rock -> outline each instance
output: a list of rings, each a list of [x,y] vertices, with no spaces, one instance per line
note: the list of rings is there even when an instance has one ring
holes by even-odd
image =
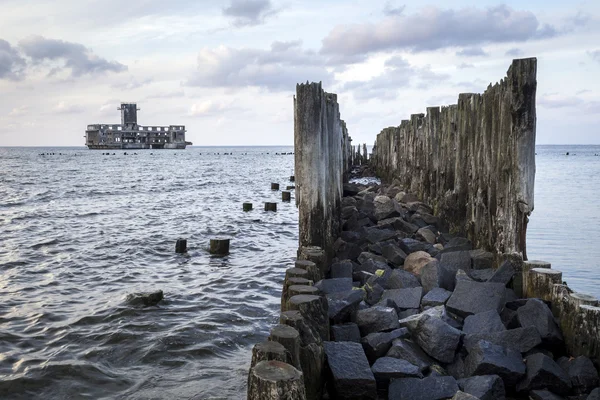
[[[417,276],[420,276],[421,270],[425,265],[434,259],[427,253],[423,251],[418,251],[412,253],[408,255],[404,263],[404,270],[412,273]]]
[[[471,258],[468,251],[458,251],[454,252],[442,254],[438,268],[438,276],[439,286],[447,290],[452,291],[455,289],[456,275],[459,270],[470,271],[471,267]]]
[[[495,310],[499,313],[502,309],[504,305],[505,293],[505,286],[501,283],[483,283],[463,280],[458,282],[454,292],[446,304],[449,311],[459,316],[464,317],[486,311]]]
[[[387,260],[390,263],[397,267],[399,267],[403,265],[407,256],[407,254],[394,244],[388,244],[382,247],[382,254]]]
[[[504,284],[505,286],[509,284],[512,280],[515,274],[516,274],[516,270],[512,263],[507,259],[495,272],[493,276],[489,280],[489,282],[495,282]]]
[[[367,259],[364,263],[360,264],[354,265],[353,274],[353,278],[357,272],[362,271],[368,272],[371,274],[375,274],[379,270],[386,270],[390,269],[388,265],[379,261],[376,261],[371,259]]]
[[[402,218],[394,218],[394,219],[390,221],[392,223],[395,230],[403,232],[407,234],[411,235],[417,232],[419,228],[418,226],[409,222],[408,222]]]
[[[389,400],[444,400],[453,397],[459,389],[455,379],[450,376],[444,376],[440,377],[432,376],[423,379],[413,378],[409,378],[393,379],[389,387]]]
[[[376,380],[378,389],[384,393],[388,391],[389,384],[391,379],[412,377],[419,378],[424,378],[418,367],[405,360],[389,357],[384,357],[378,359],[372,366],[371,368]]]
[[[344,242],[340,244],[336,251],[336,256],[340,259],[357,260],[362,251],[359,245],[355,243],[341,241]]]
[[[355,290],[351,289],[346,291],[337,293],[330,294],[326,296],[328,305],[328,317],[333,324],[337,324],[350,321],[352,317],[358,310],[358,306],[364,297],[364,292],[361,290]]]
[[[518,297],[514,290],[510,288],[506,288],[505,291],[505,298],[506,302],[517,300],[518,300]]]
[[[395,208],[393,201],[387,196],[377,196],[374,200],[374,204],[375,208],[374,213],[375,219],[378,221],[386,219],[401,216]]]
[[[469,353],[465,360],[465,371],[467,375],[498,375],[503,379],[505,387],[513,387],[525,374],[526,368],[520,353],[516,350],[510,349],[481,340],[475,345],[468,349]]]
[[[404,339],[397,339],[392,342],[392,344],[385,357],[391,357],[405,360],[418,367],[421,372],[422,372],[431,366],[434,362],[417,344],[410,340]]]
[[[459,344],[461,335],[460,331],[452,327],[442,320],[428,315],[423,315],[420,319],[415,329],[411,332],[417,344],[430,356],[441,362],[448,363],[452,362]]]
[[[597,388],[593,390],[587,398],[586,400],[600,400],[600,388]]]
[[[532,327],[526,328],[519,328],[502,331],[486,333],[467,334],[464,338],[464,346],[468,348],[474,346],[479,340],[484,340],[494,344],[513,349],[521,353],[524,353],[532,349],[541,343],[541,339],[536,329]]]
[[[444,244],[444,249],[440,252],[441,254],[453,252],[458,251],[468,251],[472,250],[472,246],[471,242],[467,238],[459,237],[455,237],[450,239],[447,243]]]
[[[520,326],[525,327],[535,327],[539,333],[543,343],[551,347],[561,345],[563,341],[563,337],[560,329],[554,319],[552,312],[543,301],[533,298],[535,299],[529,299],[526,304],[517,310],[517,316]]]
[[[480,399],[470,394],[460,391],[459,390],[451,400],[478,400]]]
[[[439,267],[439,260],[434,259],[428,263],[421,269],[421,273],[420,277],[423,288],[425,294],[432,290],[432,289],[440,286],[439,278],[440,278],[438,267]]]
[[[429,229],[425,227],[424,228],[420,228],[417,232],[417,236],[423,238],[424,241],[431,244],[435,244],[436,240],[436,236],[434,232],[433,232]]]
[[[381,229],[378,227],[371,227],[366,229],[366,238],[368,242],[372,244],[389,240],[395,238],[398,234],[393,230],[385,229]]]
[[[459,269],[456,274],[455,277],[455,283],[461,280],[474,281],[464,270],[460,269]]]
[[[361,343],[362,345],[368,360],[372,363],[378,358],[383,357],[391,347],[394,340],[401,338],[405,338],[409,336],[409,331],[405,328],[399,328],[389,332],[378,332],[369,334],[361,339]]]
[[[471,265],[472,269],[477,270],[493,269],[493,263],[494,257],[492,253],[481,249],[478,249],[469,251],[471,258]]]
[[[331,277],[335,279],[336,278],[352,278],[353,270],[353,263],[349,260],[344,260],[331,265]]]
[[[421,304],[423,307],[444,305],[450,297],[452,293],[442,288],[434,288],[428,292],[422,299]]]
[[[494,274],[496,270],[490,269],[481,269],[479,270],[471,270],[469,274],[470,277],[474,280],[480,282],[485,282],[489,280]]]
[[[401,320],[414,315],[419,314],[419,309],[409,309],[399,312],[398,313],[399,319],[401,319]]]
[[[359,329],[357,324],[353,323],[345,323],[331,326],[332,341],[339,342],[353,342],[360,343],[361,337]]]
[[[497,311],[495,310],[491,310],[469,316],[464,320],[463,331],[465,335],[471,334],[486,333],[505,331],[506,329]]]
[[[346,197],[356,196],[357,194],[363,190],[363,188],[356,184],[346,183],[344,184],[343,185],[343,196]]]
[[[434,247],[430,244],[413,239],[406,238],[399,241],[399,246],[405,253],[409,255],[412,253],[420,251],[429,252],[427,251]]]
[[[545,389],[558,394],[567,394],[571,386],[570,379],[559,365],[546,355],[539,353],[526,357],[527,371],[527,376],[517,386],[517,391],[523,392],[541,389]]]
[[[315,287],[319,289],[322,293],[326,294],[330,294],[344,292],[348,291],[352,289],[352,278],[334,278],[330,279],[323,279],[316,283]]]
[[[575,393],[579,394],[588,393],[594,388],[599,386],[600,384],[598,372],[589,358],[584,356],[580,356],[569,362],[565,369],[570,379],[571,384]]]
[[[377,391],[375,379],[361,345],[357,343],[347,342],[324,342],[324,349],[328,371],[331,375],[329,391],[332,398],[349,399],[368,399],[377,400]]]
[[[358,260],[359,264],[363,264],[370,260],[381,263],[384,265],[387,265],[387,260],[385,257],[369,252],[363,252],[359,255]]]
[[[350,218],[354,215],[358,215],[358,209],[355,207],[357,206],[346,206],[341,208],[341,215],[342,219],[346,220]]]
[[[503,380],[497,375],[482,375],[480,376],[474,376],[459,380],[458,384],[461,390],[474,396],[482,400],[505,400],[505,389]]]
[[[529,393],[529,399],[536,400],[564,400],[564,398],[553,393],[547,390],[534,390]]]
[[[399,269],[394,269],[391,273],[389,277],[384,286],[385,289],[399,289],[408,288],[419,287],[421,286],[416,276],[410,272]]]
[[[418,202],[419,200],[414,194],[410,193],[399,192],[396,196],[395,198],[399,203],[403,203],[407,204],[409,203]]]
[[[159,290],[154,292],[138,293],[128,294],[126,298],[126,302],[131,305],[136,306],[153,306],[159,303],[164,298],[163,291]]]
[[[356,322],[359,327],[362,336],[368,335],[369,333],[391,331],[400,327],[399,320],[396,310],[394,308],[374,306],[368,309],[360,310],[356,313]]]
[[[384,292],[383,287],[377,283],[371,285],[367,283],[364,287],[366,294],[365,301],[368,305],[372,306],[380,301]]]
[[[355,198],[350,196],[343,195],[347,197],[343,197],[342,200],[342,207],[352,206],[356,206],[357,203]]]
[[[416,288],[393,289],[385,290],[382,296],[382,300],[390,299],[394,303],[396,310],[413,309],[419,308],[421,302],[422,292],[422,287],[414,287]]]

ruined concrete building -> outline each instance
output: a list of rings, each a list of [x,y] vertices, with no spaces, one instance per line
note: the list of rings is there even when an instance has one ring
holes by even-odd
[[[181,125],[157,126],[140,126],[137,122],[137,113],[138,109],[136,103],[121,103],[121,106],[117,109],[121,111],[121,124],[95,124],[87,126],[86,135],[86,144],[89,149],[185,149],[187,145],[193,144],[185,141],[185,126]]]

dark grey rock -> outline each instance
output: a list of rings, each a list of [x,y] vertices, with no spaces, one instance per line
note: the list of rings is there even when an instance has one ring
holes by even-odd
[[[344,184],[343,185],[343,196],[346,197],[354,196],[356,195],[363,190],[364,190],[364,188],[356,184],[346,183]]]
[[[505,293],[505,301],[507,302],[511,301],[518,300],[518,297],[514,290],[510,288],[506,288]]]
[[[365,302],[371,306],[379,302],[383,296],[384,290],[382,286],[377,283],[370,285],[368,283],[363,287],[366,293]]]
[[[598,372],[590,359],[584,356],[580,356],[570,361],[567,359],[566,365],[559,363],[567,373],[574,391],[577,394],[589,393],[594,388],[598,387],[600,384]]]
[[[436,242],[436,234],[432,230],[427,227],[423,227],[418,230],[416,234],[417,238],[421,238],[422,239],[426,242],[430,244],[435,244]]]
[[[359,303],[364,299],[364,292],[361,290],[352,289],[344,292],[333,293],[326,296],[328,305],[328,315],[330,320],[333,324],[337,324],[350,321],[352,317],[357,311],[359,307]]]
[[[361,337],[360,332],[358,326],[354,323],[344,323],[344,324],[331,325],[331,333],[332,341],[339,342],[355,342],[360,343]]]
[[[521,307],[527,304],[528,299],[514,299],[506,302],[505,307],[512,310],[516,311]]]
[[[470,271],[471,267],[471,257],[468,251],[458,251],[442,254],[438,268],[438,276],[439,286],[447,290],[452,291],[455,289],[456,275],[459,270]]]
[[[459,344],[461,335],[460,331],[449,325],[441,319],[433,317],[429,315],[423,315],[420,319],[415,329],[411,332],[417,344],[430,356],[441,362],[448,363],[452,362]]]
[[[356,206],[357,203],[355,198],[350,196],[348,196],[345,194],[343,195],[346,196],[342,198],[342,207],[352,206]],[[358,193],[357,191],[356,195]],[[346,186],[345,184],[344,186]]]
[[[361,244],[360,241],[362,240],[362,236],[357,232],[353,231],[343,231],[340,233],[340,237],[343,241],[352,243],[356,243]]]
[[[428,292],[422,299],[421,304],[423,307],[444,305],[453,293],[442,288],[434,288]]]
[[[402,266],[407,256],[407,254],[395,244],[388,244],[382,247],[382,254],[388,261],[390,263],[397,267]]]
[[[362,336],[368,335],[369,333],[391,331],[400,327],[399,320],[396,310],[394,308],[374,306],[368,309],[360,310],[356,313],[356,322],[359,327]]]
[[[419,314],[419,309],[409,309],[402,311],[398,312],[399,319],[404,319],[411,316],[418,314]]]
[[[358,256],[358,261],[360,264],[364,264],[367,260],[371,260],[379,262],[383,264],[383,265],[387,265],[387,260],[385,257],[369,252],[363,252]]]
[[[416,288],[393,289],[386,290],[383,292],[382,299],[383,300],[389,299],[393,301],[397,310],[414,309],[418,308],[421,302],[422,292],[422,287],[414,287]]]
[[[400,213],[396,209],[392,200],[387,196],[377,196],[374,200],[374,216],[377,221],[383,220],[389,218],[399,217]]]
[[[346,278],[340,278],[324,279],[319,281],[315,285],[322,293],[326,294],[330,294],[344,292],[348,291],[352,289],[352,277]]]
[[[517,312],[505,307],[500,314],[501,319],[503,323],[507,329],[512,329],[519,328],[520,326],[518,321],[518,317]]]
[[[337,248],[336,252],[336,256],[340,259],[348,259],[353,261],[357,260],[358,256],[361,254],[362,250],[358,244],[343,241]]]
[[[501,311],[504,305],[505,293],[505,286],[500,283],[478,282],[462,280],[464,281],[459,281],[454,292],[446,304],[449,311],[463,318],[473,314],[491,310]]]
[[[474,376],[459,380],[458,384],[461,390],[474,396],[475,396],[481,400],[505,400],[505,388],[503,380],[497,375],[482,375],[480,376]]]
[[[490,269],[481,269],[479,270],[471,270],[469,274],[470,277],[474,280],[480,282],[485,282],[489,280],[494,274],[496,270]]]
[[[407,271],[400,269],[394,269],[391,273],[389,278],[386,282],[384,286],[385,289],[397,289],[418,287],[421,286],[419,281],[417,277],[413,274]]]
[[[460,237],[454,237],[444,244],[444,249],[439,253],[442,254],[458,251],[468,251],[472,250],[472,244],[470,240],[466,238]]]
[[[421,275],[420,277],[422,286],[425,294],[435,288],[440,287],[440,276],[438,266],[439,268],[439,260],[433,260],[425,265],[421,270]]]
[[[408,222],[401,218],[394,218],[392,222],[394,229],[406,233],[410,235],[414,234],[419,228],[418,226],[409,222]]]
[[[384,357],[378,359],[372,366],[372,371],[376,380],[378,389],[382,392],[386,393],[391,379],[412,377],[417,378],[422,378],[423,376],[418,367],[404,360],[390,357]]]
[[[331,269],[330,273],[332,278],[352,278],[353,274],[353,263],[349,260],[345,260],[338,262],[331,265]]]
[[[510,349],[481,340],[475,345],[468,349],[469,353],[465,360],[465,371],[467,375],[498,375],[503,379],[505,387],[513,387],[525,374],[526,368],[520,353],[516,350]]]
[[[346,220],[350,218],[354,215],[358,215],[358,209],[354,206],[350,205],[352,206],[348,206],[342,207],[341,211],[341,215],[342,219]]]
[[[527,376],[517,386],[517,391],[522,392],[528,392],[533,390],[544,389],[548,390],[554,393],[563,395],[568,393],[571,386],[570,379],[561,367],[550,358],[543,354],[539,353],[526,357],[527,371]]]
[[[600,388],[596,388],[590,393],[586,400],[600,400]]]
[[[489,282],[493,282],[500,283],[504,284],[505,286],[509,284],[512,280],[515,274],[516,274],[516,270],[513,264],[509,260],[505,260],[502,264],[495,272],[493,276],[489,280]]]
[[[534,390],[530,392],[529,393],[529,398],[533,400],[564,400],[564,398],[553,393],[547,390]]]
[[[467,273],[467,272],[461,269],[459,269],[456,274],[455,277],[455,282],[457,282],[461,280],[474,281],[476,281],[470,277]]]
[[[517,310],[517,315],[520,326],[525,327],[535,327],[539,333],[543,344],[550,346],[558,346],[562,344],[563,338],[561,331],[554,319],[552,312],[544,302],[538,299],[529,299],[526,304]]]
[[[470,334],[487,333],[505,331],[506,329],[497,311],[495,310],[491,310],[469,316],[464,320],[463,331],[464,334]]]
[[[440,377],[432,376],[423,379],[413,378],[409,378],[393,379],[389,387],[389,400],[443,400],[453,397],[459,389],[455,379],[450,376],[444,376]]]
[[[451,400],[479,400],[478,398],[470,394],[460,391],[458,391],[452,398]]]
[[[377,260],[367,259],[366,261],[360,264],[354,265],[353,275],[360,271],[368,272],[374,274],[379,270],[387,270],[391,268],[388,265]]]
[[[429,253],[429,250],[434,247],[430,244],[413,239],[407,238],[400,240],[399,247],[407,254],[413,253],[417,251],[424,251]]]
[[[397,235],[396,231],[392,230],[385,229],[381,229],[378,227],[371,227],[366,229],[367,233],[366,238],[369,243],[376,243],[388,240],[396,237]]]
[[[397,339],[392,342],[392,344],[385,357],[392,357],[405,360],[418,367],[421,372],[422,372],[428,368],[434,363],[433,359],[426,354],[417,344],[410,340],[404,339]]]
[[[492,253],[482,249],[470,250],[472,269],[477,270],[484,270],[493,268],[493,263],[494,257]]]
[[[465,336],[463,341],[465,348],[473,347],[478,341],[483,340],[490,342],[494,344],[513,349],[521,353],[524,353],[532,349],[541,343],[541,339],[537,330],[533,327],[526,328],[518,328],[497,332],[470,334]]]
[[[361,343],[369,361],[372,363],[378,358],[383,357],[390,349],[394,340],[401,338],[406,338],[410,336],[407,328],[399,328],[389,332],[377,332],[369,334],[361,339]]]
[[[361,345],[357,343],[349,342],[324,342],[324,350],[327,368],[331,375],[329,391],[335,398],[354,399],[368,399],[377,400],[377,391],[375,379]]]

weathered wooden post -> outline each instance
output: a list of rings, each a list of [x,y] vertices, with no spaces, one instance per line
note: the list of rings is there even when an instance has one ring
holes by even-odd
[[[303,379],[303,374],[292,365],[274,360],[269,361],[262,361],[252,368],[249,375],[247,396],[248,400],[306,400],[306,396]]]
[[[277,203],[270,202],[266,202],[265,205],[265,211],[269,211],[276,212],[277,210]]]
[[[292,176],[291,175],[289,179],[290,181],[291,182],[295,182],[295,176],[293,175]]]
[[[287,351],[289,352],[291,360],[287,361],[299,370],[301,368],[300,361],[300,334],[296,329],[290,326],[282,324],[274,326],[271,330],[269,340],[279,343],[284,346]]]
[[[187,240],[185,239],[178,239],[176,243],[175,249],[176,253],[185,253],[187,250]]]
[[[253,207],[252,203],[243,203],[243,211],[247,212],[252,210],[253,208]]]
[[[230,239],[210,239],[210,246],[209,250],[210,254],[217,255],[225,255],[229,254]]]
[[[278,191],[279,189],[279,183],[271,183],[271,190]]]
[[[282,191],[282,201],[286,202],[290,202],[291,200],[291,192],[287,191]]]
[[[295,186],[291,185],[293,186],[286,186],[286,191],[294,190],[295,188]]]
[[[257,364],[262,361],[266,361],[275,360],[283,362],[291,361],[290,355],[286,348],[282,344],[275,341],[266,341],[255,345],[252,350],[251,368]]]
[[[527,282],[526,293],[526,297],[531,298],[539,298],[546,301],[552,301],[553,285],[562,283],[562,272],[546,268],[535,268],[530,270],[526,280]]]

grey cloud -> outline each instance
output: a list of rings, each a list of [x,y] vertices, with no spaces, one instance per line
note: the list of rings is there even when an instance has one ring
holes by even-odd
[[[489,56],[489,53],[485,52],[482,47],[469,47],[461,50],[457,52],[456,53],[457,56],[466,57],[485,57]]]
[[[538,100],[538,104],[544,108],[549,109],[572,108],[576,109],[582,114],[596,114],[600,113],[600,101],[590,100],[576,96],[564,96],[557,94],[550,95],[544,95]]]
[[[270,0],[231,0],[230,5],[222,10],[224,16],[233,17],[233,24],[237,27],[258,25],[264,22],[265,18],[276,13],[277,11],[273,9],[272,5]]]
[[[384,15],[389,16],[394,16],[401,15],[406,7],[405,5],[398,6],[394,6],[391,1],[387,1],[385,5],[383,11]]]
[[[599,50],[589,51],[588,50],[588,55],[593,59],[598,62],[600,62],[600,48]]]
[[[524,54],[522,50],[518,48],[512,48],[505,52],[506,57],[507,56],[516,57],[522,56]]]
[[[26,64],[25,60],[21,56],[15,48],[10,45],[10,43],[4,40],[0,39],[0,79],[18,80],[22,78],[22,74]]]
[[[456,67],[459,69],[464,69],[475,68],[475,66],[474,64],[466,63],[462,63]]]
[[[127,90],[131,90],[139,88],[149,84],[153,82],[153,78],[144,78],[146,79],[139,80],[134,77],[130,77],[129,80],[113,84],[111,87],[117,89]]]
[[[183,84],[187,86],[239,88],[246,87],[262,87],[271,90],[292,90],[296,83],[308,80],[315,81],[331,82],[333,78],[332,74],[326,70],[324,59],[313,51],[304,50],[299,47],[297,42],[286,43],[276,42],[270,50],[254,49],[238,49],[222,46],[215,49],[202,49],[198,56],[198,70]]]
[[[389,17],[380,22],[337,26],[323,39],[321,51],[325,55],[346,57],[373,52],[394,49],[401,49],[417,52],[457,46],[462,47],[475,46],[490,43],[519,42],[553,36],[557,33],[551,26],[540,27],[538,19],[532,12],[515,10],[505,5],[485,9],[465,8],[456,10],[428,7],[415,14]]]
[[[81,44],[54,39],[50,39],[40,36],[32,36],[19,42],[19,46],[26,56],[30,58],[34,64],[40,64],[47,61],[53,62],[60,61],[64,62],[63,68],[70,69],[71,77],[78,77],[90,74],[99,74],[107,72],[122,72],[127,70],[127,66],[115,61],[109,61],[96,55],[92,51]],[[53,71],[57,71],[56,67]]]

